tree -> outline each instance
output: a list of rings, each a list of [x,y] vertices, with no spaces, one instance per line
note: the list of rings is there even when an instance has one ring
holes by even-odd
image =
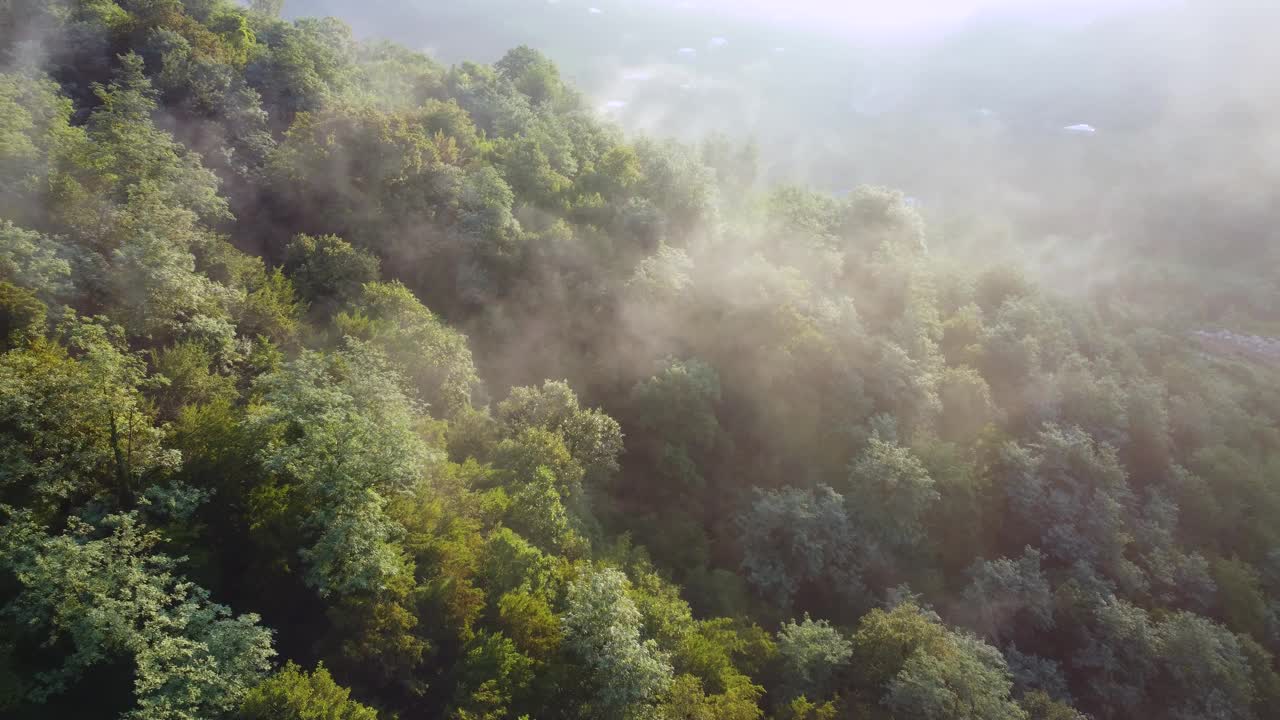
[[[1078,626],[1077,631],[1084,635],[1084,642],[1071,660],[1078,686],[1084,690],[1078,694],[1085,710],[1097,710],[1104,717],[1122,717],[1141,712],[1153,681],[1158,671],[1158,639],[1147,612],[1121,600],[1112,597],[1104,600],[1091,610],[1090,624]]]
[[[503,479],[512,492],[518,492],[524,485],[549,480],[553,483],[554,490],[565,503],[580,510],[585,510],[582,481],[584,476],[584,469],[569,452],[561,436],[540,426],[532,426],[501,442],[494,450],[494,465],[502,471]]]
[[[910,656],[897,676],[891,681],[883,701],[896,716],[918,718],[926,720],[1025,720],[1027,714],[1009,697],[1011,682],[1005,662],[998,651],[970,635],[952,633],[943,653],[917,652]]]
[[[1136,562],[1144,571],[1150,586],[1149,593],[1160,605],[1204,612],[1212,606],[1219,589],[1210,564],[1202,554],[1185,551],[1179,544],[1180,508],[1158,487],[1148,489],[1148,496],[1133,530],[1134,540],[1139,552]]]
[[[389,578],[406,571],[401,550],[393,543],[403,531],[386,513],[387,497],[410,490],[421,480],[436,454],[417,432],[414,406],[403,394],[401,377],[388,366],[385,356],[372,347],[353,341],[340,351],[329,354],[308,351],[276,371],[256,380],[255,391],[261,399],[247,420],[251,432],[266,440],[259,460],[286,496],[297,494],[303,516],[278,518],[287,525],[301,524],[311,537],[308,545],[298,549],[308,568],[305,581],[323,595],[379,590]]]
[[[922,218],[905,200],[903,193],[880,187],[860,186],[853,190],[842,204],[839,231],[849,250],[867,256],[884,246],[914,252],[925,250],[925,230]]]
[[[1048,425],[1028,448],[1010,445],[1000,450],[1002,470],[1005,474],[1005,489],[1010,508],[1017,518],[1024,544],[1039,544],[1048,559],[1066,564],[1082,561],[1101,564],[1113,572],[1117,572],[1130,539],[1125,527],[1131,522],[1134,500],[1125,472],[1113,447],[1098,443],[1078,428],[1065,429]]]
[[[175,468],[181,458],[161,446],[162,431],[154,425],[154,414],[139,390],[144,381],[144,365],[136,355],[127,351],[120,329],[98,320],[84,320],[70,316],[61,328],[70,348],[43,339],[0,356],[0,422],[7,431],[0,435],[0,490],[8,502],[36,511],[42,520],[50,520],[65,511],[97,502],[108,508],[127,509],[137,500],[148,480]]]
[[[642,179],[637,187],[639,194],[651,201],[665,219],[670,233],[666,239],[674,246],[684,246],[692,233],[712,226],[718,216],[714,171],[704,165],[694,153],[673,143],[661,144],[645,140],[637,143],[635,149],[640,163]]]
[[[228,217],[226,200],[217,195],[218,181],[214,174],[201,166],[198,156],[188,151],[169,134],[154,125],[151,115],[157,108],[157,93],[146,75],[143,58],[131,52],[120,57],[120,64],[109,85],[95,85],[94,90],[100,104],[89,117],[87,132],[92,143],[86,147],[89,157],[75,160],[98,172],[107,171],[91,180],[102,185],[96,188],[118,203],[127,203],[131,192],[150,187],[161,193],[165,201],[179,208],[188,209],[203,219],[223,219]]]
[[[389,283],[367,282],[349,312],[340,314],[335,322],[343,334],[371,341],[386,352],[388,357],[415,387],[420,398],[441,417],[451,417],[470,403],[472,394],[480,384],[466,337],[444,324],[442,320],[420,303],[406,287],[398,282]]]
[[[997,418],[998,412],[991,397],[990,390],[986,382],[979,373],[967,366],[945,369],[939,384],[939,398],[942,408],[938,421],[940,435],[943,439],[958,442],[972,441],[991,423]]]
[[[530,591],[520,590],[502,595],[497,602],[498,622],[504,634],[511,638],[522,652],[538,661],[548,661],[559,649],[562,637],[562,627],[559,620],[552,611],[546,597]]]
[[[814,621],[806,614],[801,622],[784,622],[777,635],[777,646],[782,665],[783,703],[799,696],[820,700],[830,696],[834,680],[852,655],[852,644],[825,620]]]
[[[577,557],[587,551],[587,543],[574,528],[581,527],[582,521],[578,518],[571,518],[564,505],[556,477],[547,466],[538,466],[531,477],[527,478],[512,493],[508,520],[514,528],[524,534],[539,547],[571,557]]]
[[[1208,619],[1188,612],[1178,612],[1160,622],[1156,628],[1155,637],[1159,659],[1160,675],[1152,690],[1151,702],[1156,706],[1168,708],[1173,717],[1253,718],[1255,690],[1250,664],[1234,634]]]
[[[284,667],[260,684],[249,691],[239,709],[239,716],[247,720],[309,720],[314,717],[328,720],[377,720],[377,713],[375,709],[350,699],[348,689],[337,684],[322,664],[309,674],[290,660]]]
[[[256,338],[264,337],[282,348],[295,348],[298,344],[306,304],[297,297],[293,283],[279,267],[268,273],[259,261],[255,263],[247,263],[251,269],[246,270],[238,286],[243,287],[244,299],[234,312],[238,331],[242,336]]]
[[[210,602],[206,591],[174,575],[175,561],[152,551],[161,538],[142,527],[134,515],[111,515],[103,519],[102,530],[73,518],[65,535],[51,535],[27,513],[19,512],[0,527],[0,564],[18,580],[18,591],[4,607],[4,614],[14,621],[13,630],[25,642],[67,642],[70,648],[57,666],[33,674],[29,700],[39,702],[66,689],[92,667],[123,657],[133,664],[135,708],[124,717],[198,720],[235,710],[268,668],[272,655],[271,632],[258,626],[256,614],[233,616],[228,608]]]
[[[233,378],[219,373],[213,369],[214,359],[206,348],[195,342],[186,341],[152,354],[151,361],[155,369],[153,375],[154,379],[164,383],[163,387],[157,392],[159,411],[164,417],[171,418],[176,417],[183,407],[192,404],[203,404],[213,402],[231,402],[239,397]]]
[[[72,111],[72,102],[60,93],[56,83],[34,72],[0,74],[0,107],[6,120],[0,127],[0,205],[6,218],[20,219],[24,223],[43,220],[43,203],[51,174],[56,174],[59,166],[55,148],[83,141],[83,130],[71,126],[69,122]],[[22,12],[17,8],[11,8],[6,13]],[[10,232],[6,221],[6,236]]]
[[[481,574],[491,597],[498,598],[514,591],[521,591],[545,597],[553,595],[558,589],[557,566],[554,555],[546,555],[520,535],[508,528],[499,528],[488,537],[481,566]]]
[[[631,403],[634,408],[638,427],[647,433],[659,436],[669,443],[684,447],[692,454],[704,454],[713,447],[721,430],[715,411],[715,406],[721,398],[720,379],[714,368],[697,359],[684,361],[669,359],[664,368],[657,374],[635,386],[631,394]]]
[[[999,652],[971,635],[953,631],[943,626],[937,616],[922,610],[912,602],[905,602],[888,612],[877,609],[865,615],[853,637],[853,665],[862,669],[860,690],[864,698],[885,705],[896,717],[949,718],[1024,720],[1026,715],[1011,698],[1012,679],[1004,659]]]
[[[524,695],[532,679],[533,661],[518,651],[512,641],[500,634],[481,632],[470,644],[460,664],[460,681],[455,694],[453,717],[459,720],[495,719],[510,716],[510,706]]]
[[[641,640],[641,616],[634,603],[627,595],[627,578],[618,570],[606,569],[588,573],[570,583],[563,620],[565,648],[585,667],[591,692],[585,711],[591,717],[647,718],[656,716],[658,701],[662,699],[672,683],[672,670],[666,655],[658,650],[653,640]]]
[[[7,221],[0,221],[0,279],[16,286],[31,290],[47,306],[70,300],[71,286],[70,281],[71,267],[67,258],[70,252],[60,240],[20,228]]]
[[[49,309],[31,291],[0,280],[0,351],[31,344],[42,337],[46,329],[46,316]]]
[[[350,28],[335,18],[314,19],[307,18],[288,24],[263,16],[268,21],[257,25],[257,38],[268,49],[251,60],[245,69],[245,78],[262,96],[263,104],[279,127],[287,127],[298,113],[318,111],[331,99],[350,87],[354,75],[353,44]]]
[[[507,52],[494,66],[501,76],[508,80],[535,105],[555,103],[566,91],[561,82],[557,68],[550,60],[536,50],[522,45]]]
[[[81,132],[57,128],[64,120],[48,119],[53,125],[44,140],[50,173],[38,183],[49,188],[48,215],[32,227],[66,237],[63,254],[70,263],[80,306],[107,312],[133,336],[166,339],[196,337],[225,349],[234,335],[218,284],[196,270],[197,254],[224,241],[209,232],[209,224],[230,219],[226,200],[218,195],[218,178],[201,164],[200,158],[154,124],[152,114],[157,108],[156,92],[144,72],[143,59],[133,52],[122,55],[110,83],[91,86],[97,102]],[[69,105],[49,117],[69,117]]]
[[[862,591],[854,531],[846,512],[843,498],[829,487],[819,486],[816,490],[808,491],[795,488],[765,491],[756,489],[753,504],[737,519],[743,551],[742,569],[746,572],[748,580],[759,593],[779,608],[789,608],[799,590],[821,580],[842,597],[859,599]]]
[[[1034,293],[1034,287],[1020,268],[1007,264],[995,266],[980,273],[975,284],[974,292],[975,300],[984,312],[993,313],[997,310],[1008,300],[1018,300]]]
[[[558,434],[572,457],[582,468],[588,479],[594,482],[606,481],[618,468],[618,456],[622,450],[622,434],[619,424],[600,409],[582,409],[577,397],[567,382],[547,380],[541,388],[527,387],[513,388],[506,399],[498,405],[497,415],[511,434],[516,435],[530,428],[538,427]]]
[[[1004,558],[995,561],[977,560],[969,571],[970,582],[962,597],[972,618],[970,625],[987,637],[997,641],[1020,635],[1023,628],[1033,628],[1039,631],[1051,629],[1054,623],[1052,588],[1040,568],[1041,554],[1031,547],[1026,547],[1022,557],[1016,560]]]
[[[286,251],[284,270],[299,292],[318,312],[331,313],[359,297],[365,284],[375,281],[379,278],[379,262],[374,256],[349,244],[341,238],[331,235],[317,237],[298,235],[290,243]]]
[[[923,610],[916,604],[907,601],[888,611],[877,607],[862,617],[852,638],[852,666],[859,668],[858,678],[860,690],[878,699],[891,681],[900,673],[908,659],[919,650],[932,654],[939,654],[946,645],[947,631],[935,614]]]
[[[1020,705],[1026,713],[1028,720],[1088,720],[1085,716],[1067,704],[1054,700],[1048,695],[1040,691],[1033,691],[1025,695],[1020,701]]]
[[[943,323],[943,334],[940,344],[940,348],[949,365],[962,367],[966,365],[977,366],[981,360],[983,349],[981,344],[985,334],[982,311],[976,304],[970,303],[959,309]]]
[[[273,18],[279,16],[285,4],[285,0],[252,0],[250,7],[253,11]]]
[[[469,170],[462,178],[458,200],[459,208],[456,240],[468,249],[464,258],[478,275],[459,288],[465,299],[473,302],[497,295],[500,286],[498,282],[509,274],[519,258],[522,230],[512,211],[515,197],[509,185],[493,167],[479,166]]]
[[[1221,620],[1234,631],[1250,635],[1255,638],[1267,637],[1268,610],[1258,571],[1240,559],[1230,559],[1216,559],[1210,565],[1213,581],[1217,588],[1217,604]]]
[[[915,556],[927,540],[925,520],[931,506],[939,497],[934,482],[918,458],[908,449],[873,436],[864,452],[851,464],[846,499],[851,523],[866,535],[870,546],[885,555],[877,559],[880,564],[891,567],[900,559],[905,560]]]

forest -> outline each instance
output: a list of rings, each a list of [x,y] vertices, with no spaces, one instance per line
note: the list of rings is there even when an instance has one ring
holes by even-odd
[[[839,195],[764,177],[757,143],[721,134],[680,141],[622,130],[566,78],[543,50],[517,45],[495,62],[443,62],[399,44],[357,36],[338,18],[282,18],[283,0],[6,0],[0,3],[0,717],[149,720],[1267,720],[1280,708],[1280,383],[1280,254],[1260,216],[1180,194],[1232,161],[1228,153],[1147,177],[1146,202],[1168,213],[1145,235],[1136,219],[1099,251],[1096,288],[1064,293],[1062,273],[974,251],[975,235],[932,220],[904,191],[864,184]],[[1129,266],[1175,226],[1157,271]]]

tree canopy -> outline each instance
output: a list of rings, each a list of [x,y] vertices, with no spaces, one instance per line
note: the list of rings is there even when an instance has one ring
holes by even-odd
[[[861,185],[839,196],[767,181],[757,144],[717,135],[695,144],[625,133],[596,111],[544,50],[517,46],[492,64],[441,61],[391,43],[361,39],[339,19],[292,18],[279,0],[64,0],[0,5],[0,646],[0,714],[12,718],[642,720],[1269,718],[1280,705],[1280,374],[1260,335],[1242,349],[1152,302],[1062,293],[1027,266],[960,262],[952,227],[899,190]]]

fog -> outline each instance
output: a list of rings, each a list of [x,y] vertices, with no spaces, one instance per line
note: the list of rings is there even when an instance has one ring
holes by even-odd
[[[976,241],[987,255],[1002,252],[1001,239],[1016,235],[1018,253],[1064,261],[1060,253],[1128,237],[1126,244],[1199,243],[1202,234],[1266,211],[1277,174],[1267,128],[1277,116],[1277,94],[1267,77],[1278,58],[1263,28],[1280,26],[1277,11],[1252,2],[997,0],[874,2],[753,2],[657,0],[542,1],[478,0],[466,3],[294,0],[285,10],[294,15],[332,14],[344,18],[361,37],[383,37],[425,50],[445,63],[493,60],[520,43],[543,49],[606,116],[629,131],[695,142],[717,132],[758,145],[762,182],[802,184],[839,195],[862,183],[896,187],[916,198],[935,233],[951,233],[962,257]],[[1258,247],[1257,230],[1242,230],[1228,241]],[[1209,208],[1197,199],[1209,191],[1219,199]]]
[[[680,0],[657,0],[649,4],[689,11],[702,11],[759,22],[795,24],[817,32],[831,33],[878,42],[900,42],[950,32],[976,19],[994,17],[1016,17],[1043,22],[1066,23],[1085,22],[1140,6],[1172,5],[1174,0],[906,0],[902,2],[886,3],[869,0],[798,0],[794,2],[780,3],[773,0],[705,0],[699,3]]]

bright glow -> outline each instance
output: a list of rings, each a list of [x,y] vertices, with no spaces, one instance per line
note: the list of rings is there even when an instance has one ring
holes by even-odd
[[[887,2],[883,0],[699,0],[698,9],[719,14],[745,15],[781,23],[820,23],[827,27],[861,34],[927,32],[947,29],[986,14],[1009,15],[1054,21],[1081,21],[1140,5],[1169,4],[1177,0],[894,0]],[[686,0],[656,0],[661,3],[679,7],[688,7]]]

